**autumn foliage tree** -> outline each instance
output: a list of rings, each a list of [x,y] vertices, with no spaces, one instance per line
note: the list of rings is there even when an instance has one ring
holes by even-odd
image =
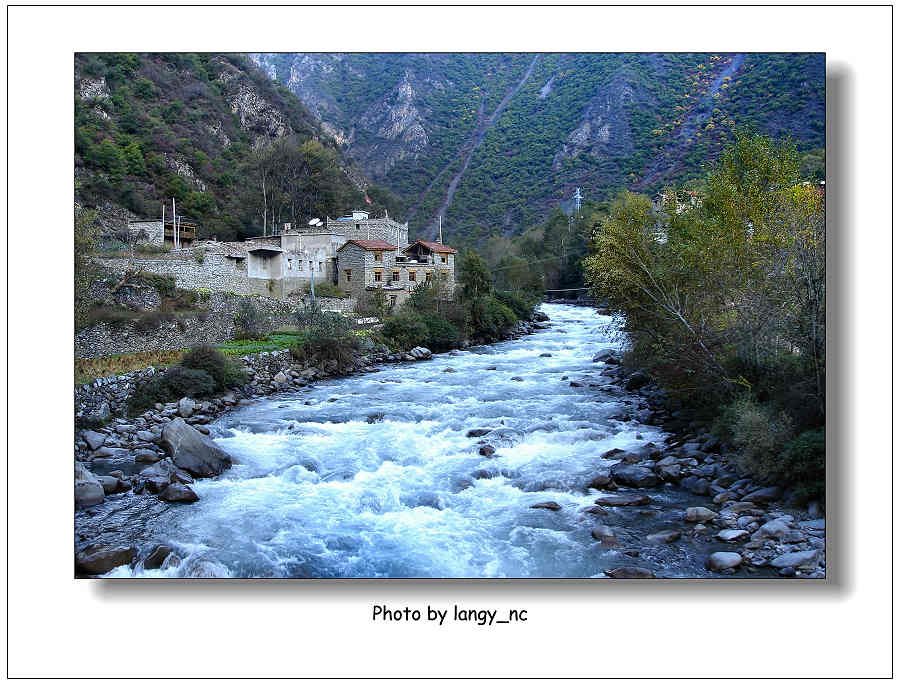
[[[584,262],[586,277],[596,297],[606,299],[613,310],[623,315],[632,342],[634,361],[648,369],[674,395],[691,404],[716,410],[739,399],[767,418],[748,422],[737,415],[732,423],[790,426],[779,434],[792,435],[825,425],[825,192],[801,180],[798,152],[791,144],[744,132],[723,153],[697,196],[670,191],[656,208],[647,197],[626,193],[617,198],[593,234],[591,255]]]

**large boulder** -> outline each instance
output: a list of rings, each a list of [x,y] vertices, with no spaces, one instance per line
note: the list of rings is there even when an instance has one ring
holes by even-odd
[[[183,397],[178,401],[177,406],[178,414],[183,418],[188,418],[193,415],[196,405],[193,399],[187,397]]]
[[[189,425],[181,418],[176,418],[166,425],[162,432],[162,446],[173,461],[176,466],[197,477],[209,477],[218,475],[231,466],[230,456],[216,445],[212,440]]]
[[[815,549],[807,551],[790,552],[779,556],[770,561],[771,566],[779,569],[787,567],[796,568],[805,565],[810,565],[816,562],[818,555],[818,550]]]
[[[617,464],[612,467],[610,472],[614,481],[620,485],[638,488],[647,487],[653,487],[659,485],[660,481],[658,477],[649,469],[644,467],[628,464]]]
[[[76,553],[76,569],[80,574],[95,575],[105,574],[117,566],[131,563],[136,556],[136,549],[132,546],[105,546],[93,545]]]
[[[717,517],[719,514],[707,508],[698,506],[699,507],[691,507],[686,509],[685,514],[685,520],[689,522],[705,522]]]
[[[103,446],[106,441],[106,435],[92,430],[86,430],[81,434],[91,450],[96,450]]]
[[[74,496],[77,507],[88,507],[102,503],[105,497],[104,487],[101,481],[82,464],[76,461],[74,475]]]
[[[737,567],[742,563],[743,559],[740,554],[733,552],[714,552],[708,557],[707,564],[708,569],[715,571],[720,571]]]
[[[198,501],[199,497],[188,485],[177,483],[173,483],[165,488],[159,496],[160,499],[168,502],[191,503]]]
[[[607,364],[617,365],[621,362],[616,351],[609,349],[598,352],[593,358],[593,362],[603,362]]]

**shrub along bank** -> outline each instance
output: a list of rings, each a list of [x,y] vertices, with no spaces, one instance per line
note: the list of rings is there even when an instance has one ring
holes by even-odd
[[[410,348],[414,346],[423,346],[438,352],[455,348],[465,340],[478,343],[487,343],[501,339],[520,321],[530,320],[540,299],[539,292],[525,291],[520,293],[496,291],[485,263],[477,253],[468,250],[461,260],[458,286],[455,293],[444,292],[438,282],[420,282],[400,309],[385,317],[379,336],[391,348]],[[371,310],[377,315],[380,311],[376,302],[370,301]]]

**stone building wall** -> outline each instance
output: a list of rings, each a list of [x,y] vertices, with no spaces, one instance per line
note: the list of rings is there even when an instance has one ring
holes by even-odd
[[[359,298],[367,288],[383,287],[388,298],[395,297],[393,305],[400,305],[408,298],[409,292],[419,284],[426,281],[429,273],[451,292],[455,286],[454,263],[454,254],[448,254],[448,263],[443,265],[437,257],[434,263],[413,263],[397,260],[395,251],[382,251],[382,261],[376,261],[375,252],[364,249],[354,244],[349,244],[338,252],[337,267],[339,286],[345,291]],[[351,280],[347,282],[346,271],[351,270]],[[376,271],[381,271],[381,281],[376,280]],[[398,275],[398,280],[394,281],[394,273]]]
[[[131,267],[135,269],[158,274],[174,276],[177,287],[188,289],[204,289],[241,294],[264,293],[267,284],[251,283],[247,270],[246,259],[234,259],[221,254],[205,252],[199,250],[185,250],[167,258],[137,258],[132,262],[127,259],[97,259],[100,264],[114,273],[121,275]],[[201,263],[199,254],[204,254]]]
[[[374,240],[381,239],[393,244],[398,244],[398,233],[401,250],[408,242],[408,226],[396,222],[390,219],[380,218],[371,218],[363,220],[345,220],[327,219],[326,230],[333,233],[343,235],[348,239],[367,239]]]
[[[133,235],[142,230],[147,233],[148,239],[142,241],[161,246],[164,244],[164,230],[162,220],[155,221],[129,221],[129,229]]]
[[[205,343],[216,344],[228,341],[235,337],[234,317],[248,297],[222,292],[211,292],[202,297],[199,310],[185,314],[174,314],[153,329],[141,330],[135,322],[111,323],[100,323],[78,331],[75,336],[75,358],[91,358],[146,351],[180,350]],[[266,333],[296,325],[295,313],[308,297],[291,297],[284,300],[265,296],[253,296],[251,300],[264,317],[263,330]],[[109,296],[110,284],[100,281],[92,291],[98,300],[121,305],[133,300],[136,310],[151,310],[154,294],[158,306],[159,296],[152,287],[124,286],[116,292],[114,300]],[[318,302],[323,310],[351,314],[356,306],[357,298],[340,299],[319,297]]]

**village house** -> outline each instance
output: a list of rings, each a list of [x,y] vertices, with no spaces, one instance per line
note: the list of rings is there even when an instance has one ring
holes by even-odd
[[[433,281],[439,283],[442,292],[449,296],[455,287],[455,250],[441,243],[418,241],[403,248],[383,240],[353,240],[348,241],[338,249],[337,265],[338,285],[347,293],[358,298],[365,292],[380,288],[384,290],[390,308],[402,304],[417,285]]]

